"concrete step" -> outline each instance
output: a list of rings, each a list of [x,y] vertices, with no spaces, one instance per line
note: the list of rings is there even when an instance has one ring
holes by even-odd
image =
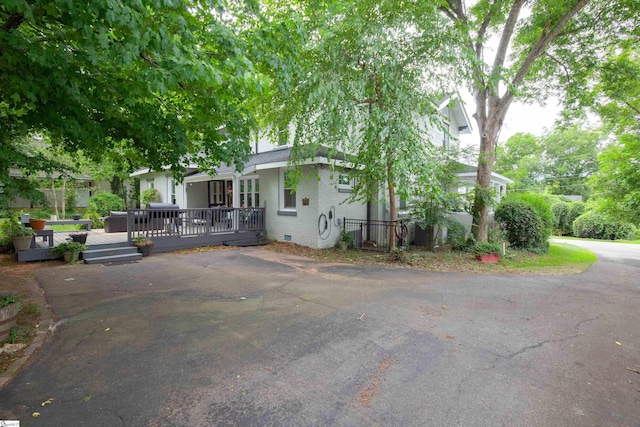
[[[136,261],[140,260],[142,258],[142,254],[138,253],[136,247],[130,246],[124,247],[113,247],[101,249],[93,249],[85,251],[82,254],[84,259],[87,264],[106,263],[118,263]]]
[[[138,261],[142,259],[142,254],[136,252],[136,253],[125,254],[113,255],[98,257],[94,257],[87,259],[85,257],[85,263],[89,264],[108,263],[122,263],[127,262]]]
[[[118,247],[110,247],[98,249],[90,249],[83,252],[83,256],[84,260],[98,257],[102,257],[116,255],[130,254],[137,253],[137,248],[129,245],[130,246]]]

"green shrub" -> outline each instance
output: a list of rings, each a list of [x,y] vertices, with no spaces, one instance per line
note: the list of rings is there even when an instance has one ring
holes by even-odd
[[[573,232],[575,237],[611,240],[626,239],[630,239],[634,237],[636,230],[632,224],[611,219],[602,214],[595,211],[587,211],[578,217],[573,223]]]
[[[447,243],[451,244],[451,248],[456,251],[463,250],[467,249],[466,238],[466,229],[465,225],[460,222],[455,220],[451,220],[447,225]]]
[[[549,229],[549,235],[553,226],[554,220],[550,205],[545,199],[543,195],[535,193],[509,193],[506,200],[517,200],[525,202],[532,206],[538,213],[545,227]]]
[[[99,193],[92,197],[88,205],[88,212],[97,212],[98,215],[102,217],[108,216],[111,211],[124,211],[124,204],[121,198],[115,194],[109,193]]]
[[[569,222],[570,206],[567,202],[559,201],[551,205],[551,209],[553,216],[553,225],[555,230],[557,234],[562,235],[568,235],[572,233],[572,222]]]
[[[544,222],[535,208],[525,201],[520,200],[508,199],[498,205],[495,212],[495,220],[500,223],[502,228],[506,234],[505,236],[512,247],[516,248],[525,249],[540,253],[546,253],[548,250],[548,245],[549,229]]]
[[[570,211],[568,216],[566,220],[571,226],[571,233],[573,233],[572,225],[575,220],[576,219],[585,212],[586,208],[586,204],[581,201],[574,201],[569,205]]]
[[[158,190],[154,188],[150,188],[143,191],[140,196],[141,200],[141,208],[146,208],[147,204],[151,202],[161,202],[162,200],[161,196]]]
[[[97,211],[93,210],[89,210],[85,213],[84,218],[89,219],[91,219],[92,223],[92,228],[98,229],[100,228],[104,228],[104,223],[101,219],[101,216]]]

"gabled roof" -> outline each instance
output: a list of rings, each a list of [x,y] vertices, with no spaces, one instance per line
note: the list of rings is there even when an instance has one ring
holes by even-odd
[[[448,96],[440,103],[441,108],[447,108],[450,104],[454,104],[451,107],[451,111],[455,119],[458,124],[458,128],[459,134],[471,134],[472,130],[473,130],[472,125],[466,110],[459,94],[456,94]]]

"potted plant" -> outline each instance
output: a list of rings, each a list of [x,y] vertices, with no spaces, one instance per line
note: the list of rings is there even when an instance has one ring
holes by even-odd
[[[11,329],[15,326],[18,315],[20,309],[19,296],[12,294],[6,294],[4,295],[0,295],[0,343],[10,337]]]
[[[341,231],[340,236],[338,242],[338,246],[340,250],[344,251],[348,248],[353,246],[354,244],[353,235],[349,232],[348,232],[344,229],[342,230]]]
[[[44,219],[30,219],[29,222],[30,225],[33,230],[42,230],[45,228],[46,224],[46,220]]]
[[[140,252],[141,253],[143,257],[149,256],[154,245],[154,243],[151,239],[144,237],[137,237],[132,240],[134,244],[137,248],[139,253]]]
[[[82,215],[77,212],[76,211],[73,215],[72,213],[72,219],[75,220],[80,220],[82,217]]]
[[[474,247],[474,252],[475,256],[478,261],[483,262],[495,263],[500,261],[501,250],[501,246],[497,243],[487,242],[477,243]]]
[[[4,223],[4,234],[12,238],[12,242],[16,253],[20,250],[27,250],[31,248],[31,244],[35,233],[33,229],[25,226],[16,218],[11,218]]]
[[[88,245],[74,241],[69,242],[61,243],[50,249],[49,254],[55,258],[58,258],[62,257],[66,263],[74,263],[78,261],[80,252],[88,249]]]
[[[86,243],[88,235],[88,233],[84,232],[86,233],[73,233],[69,234],[69,237],[73,240],[71,241],[78,242],[84,244]]]

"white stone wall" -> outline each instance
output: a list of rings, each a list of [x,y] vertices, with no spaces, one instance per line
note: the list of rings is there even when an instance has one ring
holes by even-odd
[[[317,169],[320,181],[314,176],[300,180],[296,193],[296,209],[295,216],[285,214],[280,207],[281,200],[280,185],[281,176],[279,169],[272,169],[260,172],[261,200],[266,201],[266,216],[267,238],[283,241],[290,241],[294,243],[314,248],[327,248],[335,245],[339,237],[341,227],[338,223],[343,217],[352,218],[366,218],[366,205],[359,203],[346,205],[341,203],[348,198],[349,194],[339,192],[336,185],[338,174],[334,173],[334,180],[330,178],[332,172],[326,166]],[[329,221],[329,212],[332,212],[331,225],[323,240],[320,236],[318,225],[319,216],[323,213]],[[304,174],[313,173],[313,165],[303,168]],[[302,205],[305,198],[309,199],[309,205]],[[265,202],[260,204],[265,207]]]
[[[315,218],[312,221],[315,228],[315,234],[317,242],[315,247],[322,248],[327,248],[335,246],[339,238],[340,232],[342,228],[342,219],[366,219],[366,203],[361,202],[349,203],[344,203],[349,197],[351,193],[340,192],[337,187],[339,171],[333,172],[333,179],[331,179],[332,172],[326,168],[318,170],[321,178],[318,184],[318,207]],[[325,215],[330,224],[329,228],[330,232],[321,237],[318,228],[318,219],[321,214]],[[328,218],[331,211],[333,218]]]

